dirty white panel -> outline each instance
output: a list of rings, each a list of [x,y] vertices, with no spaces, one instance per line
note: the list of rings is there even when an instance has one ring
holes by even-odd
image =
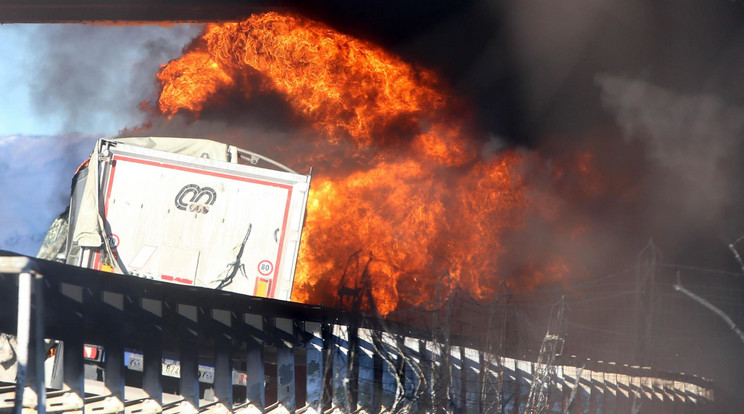
[[[175,283],[200,286],[246,294],[288,300],[290,297],[309,183],[307,176],[139,148],[119,144],[111,150],[112,160],[103,163],[104,187],[100,196],[107,228],[108,239],[122,269],[127,274]],[[97,254],[92,265],[99,269],[110,270]]]

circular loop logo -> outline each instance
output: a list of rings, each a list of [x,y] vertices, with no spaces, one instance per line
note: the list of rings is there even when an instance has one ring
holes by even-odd
[[[216,199],[216,191],[210,187],[200,187],[195,184],[188,184],[181,189],[175,198],[175,204],[178,209],[186,211],[205,214],[209,212],[209,207],[215,203]]]
[[[266,276],[272,273],[274,265],[268,260],[262,260],[258,265],[258,270],[261,275]]]

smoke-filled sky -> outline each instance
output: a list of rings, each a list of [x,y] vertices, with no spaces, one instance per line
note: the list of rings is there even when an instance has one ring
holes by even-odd
[[[563,222],[585,227],[588,242],[576,247],[553,235],[556,226],[540,222],[528,223],[523,232],[511,235],[508,248],[515,252],[559,250],[592,271],[611,272],[633,261],[650,237],[655,239],[668,263],[737,270],[737,265],[726,246],[744,234],[744,171],[742,167],[744,135],[744,2],[725,0],[565,0],[476,0],[459,2],[435,2],[419,7],[390,2],[322,2],[329,7],[305,12],[342,32],[379,44],[404,61],[434,71],[451,90],[465,113],[472,110],[474,137],[483,160],[508,147],[535,155],[543,169],[570,161],[574,153],[591,153],[596,178],[606,191],[598,198],[571,197],[570,177],[557,182],[535,178],[532,183],[537,194],[556,194]],[[50,222],[67,204],[71,174],[89,152],[94,139],[138,127],[150,117],[151,126],[139,134],[196,136],[233,139],[236,126],[258,138],[281,139],[296,132],[287,121],[288,106],[275,95],[258,102],[239,102],[242,112],[204,113],[198,121],[180,114],[169,121],[139,109],[141,101],[157,99],[156,73],[160,65],[178,57],[203,26],[174,24],[159,26],[23,25],[9,24],[0,27],[0,154],[0,249],[34,255]],[[526,177],[542,177],[539,171],[527,171]]]
[[[135,126],[144,121],[144,114],[137,110],[139,102],[155,96],[155,80],[153,75],[161,64],[179,55],[182,47],[199,32],[201,25],[140,26],[119,26],[11,24],[0,26],[0,52],[4,58],[0,68],[0,85],[4,98],[0,104],[0,134],[51,135],[75,133],[80,134],[115,134],[125,126]]]
[[[50,223],[67,205],[71,178],[76,168],[89,154],[95,139],[105,136],[115,136],[122,128],[140,125],[146,117],[137,107],[144,99],[152,99],[156,92],[154,75],[160,64],[178,56],[183,46],[200,31],[202,25],[135,26],[46,25],[9,24],[0,26],[0,53],[4,58],[0,64],[0,89],[4,97],[0,101],[0,188],[5,196],[0,206],[0,249],[35,255]]]
[[[548,158],[574,149],[593,146],[612,173],[638,178],[642,204],[627,217],[611,218],[613,230],[625,231],[635,223],[644,229],[629,243],[635,248],[651,236],[672,244],[670,250],[683,249],[679,238],[700,238],[724,245],[744,231],[737,209],[740,170],[737,160],[744,117],[744,85],[741,68],[744,61],[743,4],[727,1],[626,2],[577,0],[561,2],[483,0],[450,4],[438,2],[425,10],[400,6],[387,18],[381,17],[394,6],[385,3],[369,10],[360,4],[312,11],[314,16],[345,32],[379,43],[409,62],[435,70],[475,112],[485,152],[518,145],[538,150]],[[0,26],[0,82],[5,99],[0,102],[0,134],[41,136],[74,135],[92,136],[115,135],[120,129],[139,126],[147,116],[138,106],[144,100],[153,100],[158,92],[154,74],[160,65],[180,55],[181,49],[200,31],[201,25],[127,26],[55,25],[10,25]],[[4,145],[3,163],[18,165],[10,144]],[[214,125],[208,122],[194,123],[190,135],[195,137]],[[13,234],[32,224],[15,221],[1,231]]]

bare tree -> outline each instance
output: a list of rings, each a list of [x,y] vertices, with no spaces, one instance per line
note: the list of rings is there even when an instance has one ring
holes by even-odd
[[[527,411],[530,414],[542,414],[549,411],[549,399],[550,389],[553,385],[555,381],[556,373],[555,367],[556,357],[561,354],[565,340],[567,321],[567,307],[564,296],[555,304],[551,310],[551,315],[546,334],[542,342],[537,362],[532,384],[528,398]]]
[[[730,327],[744,344],[744,334],[727,314],[706,300],[690,291],[683,286],[680,281],[680,273],[678,270],[677,275],[677,282],[674,286],[674,289],[686,295],[698,303],[707,308],[724,320],[726,324]]]
[[[580,386],[580,379],[584,369],[583,364],[578,370],[576,374],[576,379],[575,383],[568,400],[565,405],[564,409],[563,414],[568,414],[570,409],[572,406],[577,394],[578,390]]]
[[[736,250],[736,245],[743,240],[744,240],[744,236],[743,236],[734,241],[733,243],[729,244],[729,248],[732,252],[734,256],[741,268],[743,273],[744,273],[744,262],[741,257],[737,249]]]

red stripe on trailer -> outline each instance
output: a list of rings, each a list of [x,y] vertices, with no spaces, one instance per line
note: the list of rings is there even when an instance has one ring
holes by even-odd
[[[184,284],[191,285],[193,284],[193,280],[186,278],[177,277],[163,274],[161,277],[162,280],[175,282]]]
[[[280,266],[282,262],[282,255],[286,234],[286,230],[288,222],[292,196],[292,185],[282,184],[274,182],[245,177],[232,173],[206,170],[173,164],[160,161],[154,161],[117,154],[113,158],[113,162],[111,170],[111,177],[113,177],[114,169],[117,162],[121,161],[172,169],[177,170],[239,181],[247,182],[274,187],[285,189],[287,194],[281,229],[281,237],[279,241],[277,256],[274,264],[273,275],[269,284],[266,296],[272,298],[275,296],[278,283]],[[166,275],[161,275],[162,280],[175,281],[191,285],[194,281],[186,279],[179,280],[169,275],[170,279],[166,279]],[[105,212],[108,211],[108,203],[111,193],[113,182],[110,178],[106,195]]]

